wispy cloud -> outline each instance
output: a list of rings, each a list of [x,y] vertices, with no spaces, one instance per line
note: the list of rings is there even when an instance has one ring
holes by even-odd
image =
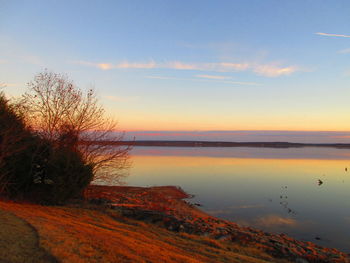
[[[208,79],[221,80],[231,79],[232,77],[225,76],[215,75],[195,75],[195,77],[200,78]]]
[[[153,61],[151,61],[146,63],[142,63],[136,62],[138,63],[131,63],[126,61],[115,65],[114,68],[127,69],[150,69],[158,67],[158,65]]]
[[[318,32],[314,34],[325,36],[336,37],[350,38],[350,35],[339,34],[335,34],[327,33]]]
[[[106,99],[114,102],[134,102],[139,100],[139,97],[135,96],[102,96]]]
[[[267,77],[276,77],[285,75],[289,75],[297,71],[300,71],[300,68],[293,66],[280,66],[275,63],[273,64],[240,63],[225,62],[207,63],[189,63],[178,61],[174,61],[158,63],[154,61],[144,62],[130,62],[126,61],[119,63],[115,64],[107,63],[97,63],[85,61],[72,61],[72,63],[82,65],[95,67],[103,70],[120,69],[162,69],[189,70],[196,71],[219,72],[228,72],[226,73],[234,72],[245,71],[249,70],[259,75]],[[204,74],[200,74],[195,77],[200,78],[214,79],[221,80],[228,79],[228,77],[221,76],[215,75]]]
[[[133,63],[126,61],[117,64],[105,63],[97,63],[86,61],[80,60],[76,60],[78,61],[71,61],[71,63],[76,64],[95,67],[103,70],[120,69],[149,69],[157,67],[156,63],[154,62],[141,63],[137,62]]]
[[[108,63],[99,63],[98,62],[97,67],[103,70],[106,70],[113,69],[113,65]]]
[[[177,78],[165,76],[146,76],[146,78],[151,79],[157,79],[166,80],[173,79],[177,79]]]
[[[349,54],[350,52],[350,48],[346,48],[348,49],[343,49],[338,51],[337,53],[345,54]]]
[[[298,68],[294,66],[282,67],[280,67],[272,65],[258,65],[254,67],[254,72],[260,75],[268,77],[277,77],[283,75],[289,75],[299,70],[298,69]]]
[[[97,63],[86,61],[79,60],[77,61],[71,61],[71,63],[83,65],[88,66],[92,66],[103,70],[118,69],[146,69],[163,68],[181,70],[187,70],[210,71],[218,71],[225,72],[245,70],[249,68],[249,64],[245,63],[242,64],[238,63],[229,63],[225,62],[215,63],[187,63],[179,61],[173,61],[162,63],[156,63],[155,61],[143,62],[130,62],[126,61],[119,63],[115,64],[107,63]]]
[[[228,71],[233,70],[247,70],[250,66],[250,64],[248,63],[236,63],[222,62],[220,63],[213,63],[213,65],[217,66],[217,67],[222,69],[223,71],[228,70]]]
[[[261,84],[254,82],[250,82],[234,81],[222,81],[220,82],[230,84],[241,85],[256,86],[261,85]]]
[[[190,70],[207,71],[220,72],[224,72],[241,71],[246,70],[250,67],[248,63],[231,63],[227,62],[209,63],[185,63],[183,62],[175,61],[173,62],[169,62],[162,65],[159,65],[160,68],[168,68],[182,70]]]
[[[261,85],[261,84],[254,82],[250,82],[238,81],[226,80],[228,79],[232,79],[232,77],[229,77],[219,78],[224,76],[206,75],[195,75],[194,78],[180,78],[165,76],[146,76],[146,78],[150,79],[169,80],[191,81],[210,82],[223,83],[227,84],[242,85],[256,86]]]
[[[197,64],[190,64],[177,61],[172,61],[174,62],[169,62],[162,65],[159,65],[160,68],[168,68],[182,70],[203,70],[203,66],[205,65]]]

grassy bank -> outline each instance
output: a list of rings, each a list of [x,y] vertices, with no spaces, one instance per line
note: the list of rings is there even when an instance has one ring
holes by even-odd
[[[50,255],[60,262],[183,262],[288,262],[284,260],[276,259],[253,247],[243,247],[236,244],[188,234],[171,232],[156,225],[135,220],[121,216],[118,212],[112,211],[99,210],[94,207],[46,207],[38,205],[0,201],[0,221],[1,227],[0,236],[2,251],[0,258],[0,262],[50,262],[54,262]],[[45,261],[21,261],[21,259],[41,258]],[[3,245],[12,243],[11,247]]]
[[[0,232],[1,244],[6,244],[0,255],[0,262],[32,262],[28,261],[13,260],[19,258],[41,258],[46,262],[111,262],[248,262],[272,262],[349,263],[350,256],[336,249],[319,246],[311,242],[306,242],[294,239],[284,234],[273,234],[249,227],[243,227],[237,224],[210,216],[182,199],[190,197],[182,189],[175,186],[147,187],[99,186],[93,185],[85,189],[85,200],[78,200],[66,206],[44,206],[0,200],[0,225],[4,226]]]

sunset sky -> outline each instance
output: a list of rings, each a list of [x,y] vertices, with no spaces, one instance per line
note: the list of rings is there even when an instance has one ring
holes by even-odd
[[[291,1],[266,0],[208,1],[199,0],[157,1],[20,1],[0,0],[0,82],[5,85],[4,91],[10,95],[18,95],[24,92],[26,83],[37,73],[46,69],[59,73],[65,73],[79,86],[84,89],[94,86],[102,103],[111,115],[116,116],[123,130],[295,130],[350,131],[350,1],[295,0]]]

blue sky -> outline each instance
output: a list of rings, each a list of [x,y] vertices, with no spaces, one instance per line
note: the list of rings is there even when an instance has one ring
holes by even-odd
[[[119,120],[120,128],[129,130],[350,130],[350,1],[274,1],[270,0],[212,1],[0,1],[0,82],[6,85],[5,92],[15,96],[25,92],[25,83],[31,80],[35,74],[46,69],[66,74],[82,88],[94,86],[108,112]]]

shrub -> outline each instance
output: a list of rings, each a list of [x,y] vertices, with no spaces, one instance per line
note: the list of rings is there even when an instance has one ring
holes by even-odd
[[[3,94],[0,95],[0,193],[11,198],[23,198],[44,204],[62,204],[71,198],[78,196],[91,181],[93,177],[92,167],[84,162],[80,153],[73,147],[72,140],[75,140],[75,134],[69,131],[63,134],[55,144],[32,133],[23,120],[20,114],[16,111],[16,107],[8,103]]]
[[[63,204],[69,199],[80,196],[85,188],[89,185],[93,177],[92,169],[89,165],[85,165],[82,160],[80,155],[78,153],[62,147],[62,148],[53,149],[43,169],[34,174],[32,188],[30,191],[32,198],[36,201],[45,204]]]
[[[15,108],[9,104],[2,92],[0,95],[0,193],[11,195],[16,195],[21,189],[26,188],[26,183],[31,180],[29,171],[31,170],[31,161],[32,157],[30,147],[36,144],[33,142],[34,138],[27,130],[22,117],[16,113]]]

